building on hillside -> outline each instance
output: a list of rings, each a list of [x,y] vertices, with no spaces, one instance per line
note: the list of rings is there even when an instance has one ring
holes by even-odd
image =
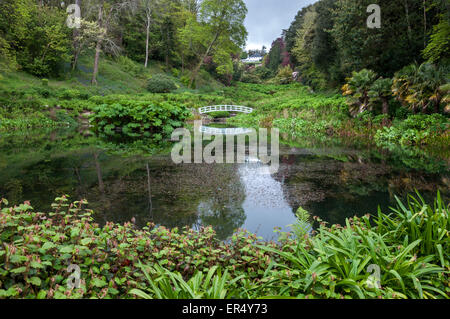
[[[263,58],[262,56],[251,56],[253,57],[249,57],[245,59],[240,60],[244,63],[257,63],[262,62]]]

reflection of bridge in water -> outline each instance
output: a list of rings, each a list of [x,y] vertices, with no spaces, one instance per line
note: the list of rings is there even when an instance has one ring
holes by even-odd
[[[205,134],[212,135],[228,135],[226,136],[249,134],[255,131],[249,128],[219,128],[204,126],[200,126],[199,131]],[[224,111],[229,112],[238,112],[245,113],[249,114],[253,112],[253,108],[248,107],[244,106],[230,105],[216,105],[214,106],[206,106],[198,109],[200,114],[205,114],[215,112],[220,112]]]
[[[212,135],[228,135],[226,136],[236,135],[249,134],[255,131],[253,130],[255,129],[245,128],[219,128],[204,126],[200,126],[199,131],[205,134]]]
[[[237,112],[246,113],[248,114],[253,112],[253,108],[248,107],[244,106],[230,105],[216,105],[214,106],[207,106],[200,108],[199,109],[199,113],[202,114],[210,113],[215,112],[220,112],[224,111],[229,112]]]

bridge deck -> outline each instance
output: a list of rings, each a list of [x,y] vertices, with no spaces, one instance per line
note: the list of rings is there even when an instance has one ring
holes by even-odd
[[[233,112],[237,112],[246,113],[248,114],[253,112],[253,109],[249,107],[244,106],[228,105],[217,105],[215,106],[208,106],[200,108],[199,111],[200,114],[204,114],[209,113],[222,111]]]

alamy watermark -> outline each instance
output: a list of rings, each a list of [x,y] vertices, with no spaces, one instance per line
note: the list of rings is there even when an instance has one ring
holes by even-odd
[[[66,21],[67,26],[72,29],[77,27],[77,29],[81,27],[81,10],[79,5],[75,4],[70,4],[69,6],[68,4],[66,11],[68,14]],[[60,6],[64,6],[64,2],[62,2]]]
[[[177,142],[172,149],[171,156],[174,163],[179,164],[200,164],[202,163],[211,164],[215,163],[220,164],[232,164],[236,163],[240,164],[257,162],[265,165],[269,165],[268,169],[260,169],[263,174],[273,174],[279,171],[279,130],[273,127],[270,133],[270,152],[269,154],[268,135],[268,130],[264,128],[259,129],[259,135],[255,129],[237,130],[234,131],[242,134],[226,134],[226,129],[222,135],[220,130],[213,134],[204,133],[202,129],[202,121],[195,121],[194,126],[194,137],[188,129],[182,128],[175,130],[172,135],[172,141]],[[204,142],[210,142],[205,147]],[[234,142],[237,138],[237,143]]]
[[[369,289],[374,289],[376,288],[381,289],[381,269],[379,265],[373,264],[368,266],[367,271],[367,272],[371,273],[371,274],[366,281],[366,284]]]
[[[67,272],[71,274],[70,275],[68,278],[67,283],[67,288],[70,289],[76,289],[80,288],[81,284],[81,270],[79,266],[75,264],[71,264],[67,269]]]
[[[371,29],[377,28],[381,28],[381,9],[379,5],[375,4],[370,4],[367,8],[366,13],[371,13],[367,19],[367,27]]]

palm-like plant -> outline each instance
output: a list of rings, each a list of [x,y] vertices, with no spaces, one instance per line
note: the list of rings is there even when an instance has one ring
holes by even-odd
[[[420,83],[417,85],[421,93],[422,93],[423,103],[427,108],[431,102],[434,106],[434,113],[439,113],[439,108],[442,98],[442,93],[441,88],[446,82],[446,74],[444,68],[433,64],[427,63],[423,63],[419,68],[419,73]],[[426,107],[422,110],[425,111]]]
[[[343,95],[349,96],[348,102],[350,109],[350,114],[355,115],[361,113],[368,109],[370,105],[369,97],[368,93],[370,89],[376,78],[376,73],[368,69],[364,69],[358,72],[354,71],[351,78],[349,78],[347,84],[342,87]]]
[[[389,113],[389,99],[392,94],[391,90],[393,81],[387,77],[387,79],[379,78],[372,85],[368,94],[370,98],[370,102],[375,102],[375,103],[380,101],[382,105],[382,114],[387,115],[383,120],[383,125],[387,125],[387,116]]]
[[[393,80],[392,91],[393,94],[400,103],[405,107],[409,106],[413,111],[416,111],[417,100],[412,92],[413,92],[413,87],[418,81],[418,67],[415,63],[405,67],[401,70],[396,73]]]
[[[422,112],[426,112],[430,105],[434,105],[433,110],[435,113],[439,113],[439,108],[442,100],[448,90],[448,86],[444,85],[449,82],[446,76],[447,72],[443,67],[439,67],[430,63],[424,63],[419,66],[415,64],[406,67],[397,73],[394,78],[392,90],[394,95],[404,106],[408,106],[415,112],[420,109]]]
[[[450,83],[446,83],[440,87],[440,91],[444,94],[443,95],[441,102],[444,103],[444,113],[449,114],[450,114]]]

